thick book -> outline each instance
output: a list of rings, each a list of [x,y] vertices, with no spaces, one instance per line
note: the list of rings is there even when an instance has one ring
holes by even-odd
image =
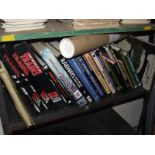
[[[88,103],[86,99],[79,90],[75,84],[67,73],[57,59],[52,52],[52,50],[48,47],[42,43],[41,42],[37,42],[32,44],[31,44],[36,51],[40,54],[43,59],[56,76],[61,82],[70,94],[74,99],[79,106],[83,107],[87,106]]]
[[[105,96],[104,95],[103,91],[100,86],[98,82],[93,75],[89,69],[88,65],[86,63],[82,57],[83,56],[80,56],[77,58],[83,68],[84,69],[87,76],[94,86],[97,92],[100,96],[101,97]]]
[[[106,94],[110,94],[111,92],[110,88],[109,87],[101,73],[95,62],[92,57],[90,53],[87,53],[83,55],[85,58],[87,62],[91,67],[94,72],[94,73],[98,79],[104,89],[106,93]]]
[[[43,110],[43,106],[46,109],[48,109],[46,105],[44,104],[39,96],[32,86],[29,81],[26,77],[22,71],[16,63],[11,54],[8,50],[10,50],[10,47],[9,49],[2,47],[0,49],[0,55],[3,62],[6,67],[11,78],[12,78],[16,85],[18,90],[22,92],[26,97],[29,103],[33,106],[35,111],[39,113]]]
[[[73,59],[68,59],[68,62],[72,68],[83,84],[89,93],[95,103],[99,102],[101,100],[100,96],[96,93],[95,89],[89,80],[84,70],[78,61],[78,59],[76,58],[71,58]]]
[[[110,89],[113,94],[116,93],[116,88],[112,79],[110,76],[104,63],[101,59],[99,55],[99,49],[92,51],[91,54],[98,67],[102,74],[102,75],[105,79]]]
[[[54,42],[50,42],[50,44],[46,43],[47,46],[51,46],[52,50],[53,53],[64,68],[68,74],[72,79],[81,92],[90,104],[91,102],[92,104],[92,99],[88,92],[82,83],[73,70],[70,65],[67,61],[67,59],[62,56],[59,50],[59,42],[55,41]]]
[[[21,66],[24,66],[22,65],[24,64],[27,70],[27,72],[26,74],[33,84],[34,88],[36,89],[38,93],[46,104],[48,105],[46,106],[51,106],[56,103],[61,103],[62,101],[62,99],[51,81],[50,80],[45,74],[41,67],[41,66],[36,58],[35,58],[33,50],[30,45],[25,42],[18,44],[14,46],[14,52],[13,56],[16,57],[15,59],[19,58],[21,61],[22,62],[18,64]],[[22,68],[24,67],[20,67]]]

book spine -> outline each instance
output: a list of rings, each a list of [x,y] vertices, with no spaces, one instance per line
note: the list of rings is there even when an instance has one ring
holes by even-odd
[[[120,61],[121,65],[125,75],[126,75],[128,81],[130,86],[133,88],[136,88],[137,86],[133,78],[127,63],[123,54],[123,52],[119,47],[115,46],[114,45],[113,43],[111,46],[111,47],[114,52],[116,56]]]
[[[123,89],[123,87],[120,82],[117,76],[117,72],[116,74],[114,67],[115,64],[111,64],[103,54],[102,52],[99,52],[99,54],[101,58],[104,62],[110,75],[113,79],[115,83],[115,84],[117,87],[117,89],[118,91]]]
[[[34,99],[38,96],[37,100],[38,104],[41,102],[41,104],[45,107],[43,108],[48,109],[45,102],[42,97],[41,95],[40,97],[40,91],[36,86],[35,82],[33,82],[33,78],[31,78],[29,70],[27,68],[20,58],[18,54],[15,52],[13,52],[12,56],[13,58],[20,68],[22,72],[22,76],[23,74],[25,78],[25,81],[27,81],[30,87],[34,93],[33,92],[33,96],[32,98]]]
[[[85,59],[86,57],[87,62],[91,67],[94,72],[94,73],[98,79],[104,89],[106,93],[106,94],[110,94],[111,92],[108,85],[107,84],[104,78],[99,70],[99,68],[97,66],[90,53],[85,53],[87,54],[84,54]]]
[[[98,51],[99,50],[94,50],[96,51],[92,51],[91,54],[95,61],[97,65],[100,70],[106,81],[109,86],[110,89],[113,94],[116,92],[116,88],[112,80],[112,79],[108,73],[108,72],[104,63],[103,64],[103,60],[102,62],[99,56]]]
[[[61,83],[56,77],[52,71],[46,63],[36,51],[34,51],[34,54],[36,58],[39,62],[42,67],[42,71],[43,70],[45,71],[45,75],[48,77],[58,93],[59,93],[64,102],[70,104],[73,100],[72,99]]]
[[[138,77],[135,69],[131,60],[130,56],[127,54],[125,57],[127,64],[128,62],[128,66],[129,66],[132,73],[133,77],[136,82],[137,85],[140,86],[141,86],[141,83]]]
[[[126,59],[126,55],[125,57],[123,53],[125,53],[121,50],[119,51],[121,56],[126,69],[128,73],[131,80],[130,84],[131,83],[133,84],[131,85],[133,88],[137,88],[137,84],[135,78],[134,79],[134,74],[132,72],[128,62],[128,59]]]
[[[25,95],[28,100],[29,103],[33,106],[35,111],[39,113],[42,111],[42,106],[41,101],[39,97],[36,92],[32,91],[31,87],[28,82],[26,78],[25,80],[25,76],[21,76],[21,74],[22,74],[17,65],[10,54],[6,51],[6,50],[2,49],[0,51],[1,58],[7,69],[9,74],[17,86],[17,88],[19,88],[21,92]]]
[[[93,75],[89,69],[88,65],[86,63],[82,57],[83,56],[80,56],[77,58],[80,63],[85,71],[87,75],[88,79],[89,78],[96,89],[98,94],[99,94],[101,98],[102,96],[103,98],[104,94],[98,83]]]
[[[88,103],[84,96],[82,94],[72,80],[66,72],[62,66],[54,55],[49,48],[44,48],[43,50],[39,51],[40,54],[43,59],[47,64],[52,71],[53,71],[56,76],[61,82],[68,91],[74,98],[77,104],[82,107],[85,106],[87,106],[87,102]]]
[[[48,74],[50,77],[56,88],[57,88],[61,95],[64,101],[68,103],[69,105],[72,101],[72,100],[70,96],[67,92],[68,91],[64,91],[65,89],[61,84],[59,81],[51,71],[49,69]]]
[[[80,64],[76,58],[71,58],[73,59],[69,59],[68,62],[72,68],[83,84],[87,90],[94,101],[95,103],[99,102],[101,98],[99,96],[96,92],[95,89],[92,84],[91,84],[84,71]]]
[[[90,95],[88,93],[84,86],[81,82],[80,80],[72,69],[70,65],[65,58],[61,55],[60,54],[57,58],[66,71],[70,76],[77,86],[82,93],[89,103],[92,103],[92,99]]]
[[[33,84],[33,85],[38,92],[41,97],[45,103],[49,106],[52,106],[52,103],[58,103],[62,101],[61,97],[60,96],[51,82],[49,78],[47,78],[47,77],[41,67],[41,66],[33,54],[33,52],[29,45],[25,42],[20,44],[13,48],[17,52],[13,54],[15,57],[19,57],[20,61],[20,67],[21,65],[23,69],[23,63],[28,71],[27,75],[31,80]],[[39,82],[39,86],[38,84]]]
[[[111,51],[108,46],[106,46],[104,47],[106,51],[110,58],[116,62],[116,68],[118,73],[120,73],[122,79],[125,85],[123,85],[127,88],[131,86],[130,85],[127,78],[125,72],[124,74],[124,69],[122,67],[121,62],[117,57],[111,48]]]
[[[87,60],[84,55],[81,55],[89,70],[96,81],[100,87],[100,88],[105,96],[106,93],[103,87],[102,86],[102,85],[94,72]],[[95,62],[94,61],[94,63],[95,63]]]

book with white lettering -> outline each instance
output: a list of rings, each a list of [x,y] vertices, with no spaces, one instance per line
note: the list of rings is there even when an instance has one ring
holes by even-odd
[[[87,108],[88,101],[86,99],[79,90],[75,84],[67,73],[57,59],[54,55],[51,48],[46,46],[46,45],[40,42],[36,42],[31,44],[36,51],[37,52],[39,53],[42,58],[47,64],[49,67],[67,90],[74,99],[79,106],[84,107],[86,106]]]
[[[53,84],[47,76],[46,76],[44,71],[38,61],[35,57],[33,51],[33,50],[30,45],[25,42],[18,44],[14,46],[14,52],[13,56],[15,57],[19,57],[22,63],[19,63],[20,67],[24,70],[23,65],[23,63],[26,68],[27,72],[25,72],[26,76],[30,79],[33,84],[34,88],[36,89],[38,93],[46,104],[46,105],[50,107],[56,103],[62,103],[62,99],[60,95],[56,90],[56,89]]]

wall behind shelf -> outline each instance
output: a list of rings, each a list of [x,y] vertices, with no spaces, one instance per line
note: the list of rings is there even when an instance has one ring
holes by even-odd
[[[0,135],[4,135],[4,133],[2,125],[1,118],[0,119]]]
[[[114,107],[113,109],[126,121],[133,127],[137,127],[137,126],[139,122],[140,117],[143,105],[143,99],[140,99],[130,102],[127,103],[119,106]],[[140,39],[147,42],[149,41],[149,36],[147,35],[143,36],[136,36],[136,38]],[[126,49],[126,45],[122,45],[124,50],[125,47]]]
[[[117,106],[113,108],[125,121],[133,127],[137,127],[138,125],[142,110],[143,104],[143,99],[139,99],[131,102],[128,102],[128,103]]]

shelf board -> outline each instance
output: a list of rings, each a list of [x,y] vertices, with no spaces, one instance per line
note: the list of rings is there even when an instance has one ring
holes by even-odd
[[[144,97],[146,95],[147,91],[142,88],[138,88],[134,90],[130,90],[123,92],[117,92],[114,96],[113,94],[105,96],[100,103],[91,105],[91,107],[87,110],[85,110],[81,108],[76,105],[73,105],[65,106],[56,111],[57,110],[50,110],[45,113],[38,115],[36,114],[32,114],[32,117],[36,125],[33,127],[29,129],[28,130],[17,112],[13,104],[9,98],[10,97],[4,98],[7,99],[7,100],[5,104],[7,111],[6,110],[7,116],[7,122],[5,126],[6,127],[7,127],[10,134],[21,134],[25,132],[43,127],[67,120],[73,118],[74,118],[93,112],[118,105],[140,98]],[[1,111],[3,111],[3,106],[1,106]]]
[[[118,33],[129,32],[148,31],[155,30],[155,24],[149,24],[141,25],[143,24],[135,25],[121,25],[117,27],[104,28],[94,29],[76,30],[71,27],[65,25],[61,23],[59,23],[55,21],[49,20],[49,23],[47,23],[45,28],[40,30],[27,31],[10,33],[3,32],[3,30],[0,30],[0,42],[17,41],[28,40],[35,39],[52,38],[63,37],[79,35],[93,34],[110,33]]]

